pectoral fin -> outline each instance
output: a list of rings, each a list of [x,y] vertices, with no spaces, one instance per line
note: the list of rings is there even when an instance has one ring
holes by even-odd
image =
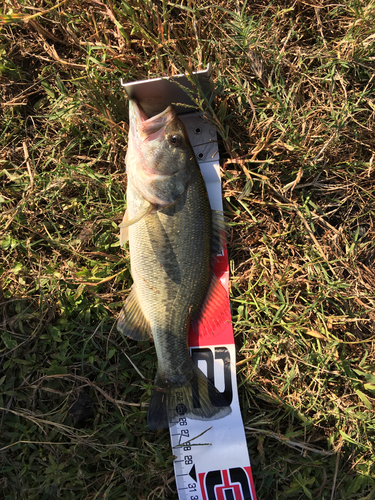
[[[126,210],[123,221],[119,226],[121,229],[129,227],[129,226],[138,222],[145,216],[149,214],[153,208],[153,205],[149,203],[143,210],[141,210],[139,214],[135,217],[130,220],[128,218],[127,210]]]
[[[122,223],[118,226],[120,229],[120,246],[122,247],[128,240],[128,228],[129,226],[138,222],[152,211],[154,205],[147,203],[146,207],[142,210],[140,212],[137,216],[129,220],[128,210],[126,210]]]
[[[128,240],[129,238],[128,232],[128,228],[126,227],[122,227],[122,224],[126,223],[128,220],[128,210],[126,210],[124,215],[122,223],[119,225],[120,229],[120,246],[123,247]]]

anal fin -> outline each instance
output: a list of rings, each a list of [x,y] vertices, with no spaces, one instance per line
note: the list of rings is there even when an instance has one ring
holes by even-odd
[[[138,341],[148,340],[152,335],[149,321],[145,317],[138,299],[135,286],[133,285],[132,289],[120,313],[117,323],[117,329],[126,336]]]

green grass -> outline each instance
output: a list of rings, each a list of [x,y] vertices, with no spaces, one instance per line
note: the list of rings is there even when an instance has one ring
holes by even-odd
[[[131,81],[204,68],[210,61],[217,90],[214,101],[197,100],[219,130],[225,211],[230,223],[228,244],[231,272],[231,299],[238,358],[239,394],[258,499],[364,500],[375,498],[375,350],[374,264],[375,252],[374,88],[375,2],[350,0],[339,3],[270,1],[172,4],[167,2],[68,0],[57,5],[49,1],[8,1],[1,7],[0,46],[1,113],[0,148],[0,490],[4,499],[176,499],[169,432],[150,433],[145,419],[157,361],[152,343],[140,345],[117,334],[114,323],[131,285],[128,252],[120,250],[117,227],[125,208],[126,177],[124,164],[128,127],[127,101],[119,79]],[[87,393],[86,420],[77,422],[73,405],[81,392]]]

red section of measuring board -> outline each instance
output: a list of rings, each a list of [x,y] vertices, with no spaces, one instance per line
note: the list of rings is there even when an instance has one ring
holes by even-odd
[[[252,475],[251,466],[246,466],[240,458],[238,463],[244,465],[214,470],[206,470],[206,472],[198,472],[202,464],[197,464],[198,480],[201,492],[201,496],[191,497],[189,498],[199,498],[199,500],[256,500],[256,494]],[[231,320],[231,313],[228,294],[228,302],[224,305],[225,309],[224,314],[225,319],[213,329],[212,333],[208,334],[206,329],[202,326],[196,326],[194,331],[191,327],[189,335],[189,343],[190,347],[206,347],[229,346],[234,344],[234,338]],[[225,247],[223,255],[217,257],[213,270],[225,289],[228,290],[229,280],[229,267],[227,251]],[[220,428],[220,419],[215,425]],[[223,466],[226,461],[223,454]]]
[[[236,467],[234,468],[211,471],[203,473],[199,473],[199,482],[203,500],[225,500],[229,499],[236,500],[256,500],[255,491],[251,470],[251,467]]]
[[[208,334],[202,326],[196,325],[194,331],[191,327],[189,334],[189,347],[212,346],[234,344],[234,339],[231,321],[231,314],[229,300],[229,296],[223,312],[223,321],[213,329],[212,333]],[[226,291],[228,290],[229,276],[228,254],[225,247],[223,254],[216,257],[217,260],[213,263],[212,269],[221,282]]]

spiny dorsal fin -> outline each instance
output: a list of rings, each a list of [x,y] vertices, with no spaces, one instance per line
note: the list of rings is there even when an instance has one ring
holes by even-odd
[[[117,323],[117,329],[125,335],[138,341],[147,340],[152,336],[151,330],[149,322],[144,315],[139,302],[135,286],[133,285],[132,289],[120,313]]]
[[[211,270],[211,279],[205,298],[199,311],[192,319],[192,326],[194,331],[198,334],[199,329],[199,335],[211,335],[227,320],[228,296],[227,292],[215,274]]]
[[[217,255],[222,252],[225,245],[226,236],[227,232],[227,225],[224,218],[223,212],[221,211],[212,210],[212,234],[211,251],[212,255]]]

